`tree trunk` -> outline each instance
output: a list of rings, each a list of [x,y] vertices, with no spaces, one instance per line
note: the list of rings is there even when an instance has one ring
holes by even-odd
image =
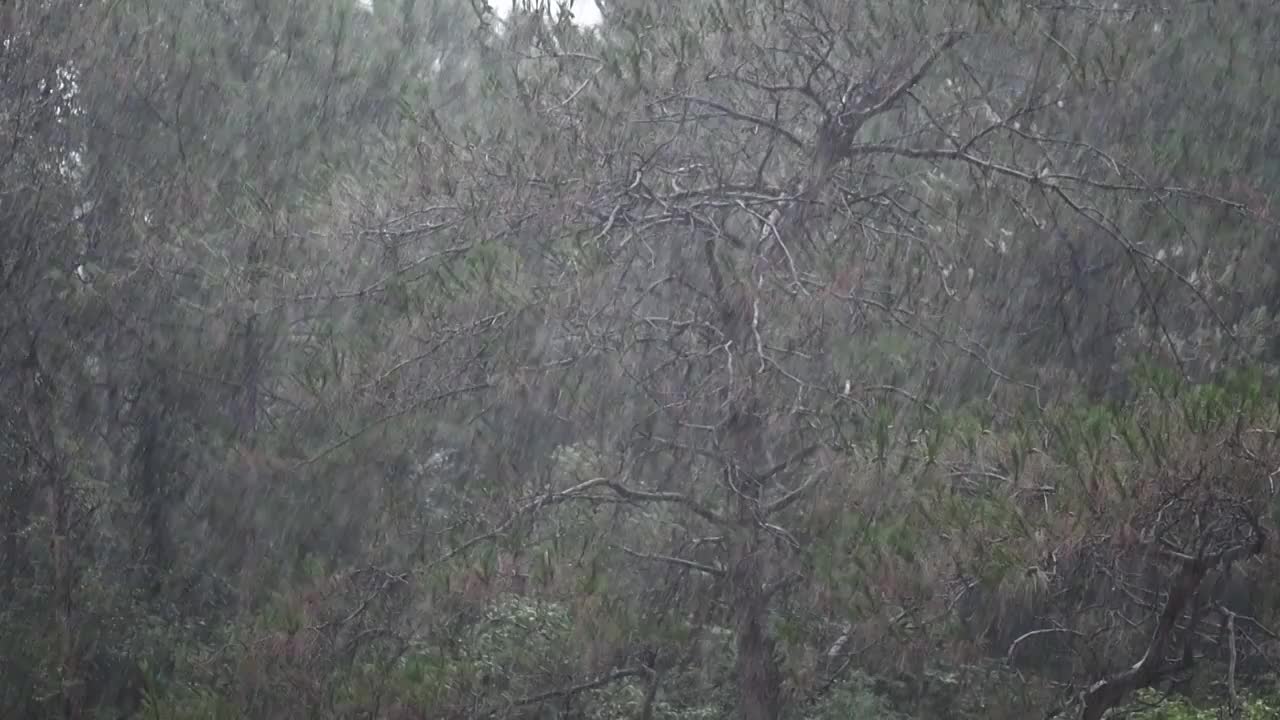
[[[782,674],[775,655],[775,643],[768,630],[768,597],[755,543],[751,543],[740,548],[746,552],[734,563],[732,598],[734,604],[737,658],[735,669],[737,688],[737,717],[743,720],[776,720],[781,717],[782,703]]]

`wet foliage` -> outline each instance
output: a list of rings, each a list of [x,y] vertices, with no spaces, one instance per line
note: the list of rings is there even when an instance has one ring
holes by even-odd
[[[1280,182],[1280,15],[1261,2],[1059,3],[1036,0],[608,0],[565,2],[203,0],[30,0],[0,5],[0,716],[30,718],[432,718],[693,719],[1271,717],[1277,711],[1280,483],[1280,258],[1271,204]]]

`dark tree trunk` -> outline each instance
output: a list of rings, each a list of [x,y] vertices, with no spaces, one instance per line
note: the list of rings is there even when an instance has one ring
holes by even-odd
[[[759,557],[759,549],[753,541],[739,546],[742,556],[734,560],[732,579],[732,599],[735,610],[734,616],[737,656],[735,670],[737,689],[738,718],[742,720],[776,720],[782,716],[782,673],[775,654],[775,641],[770,635],[768,625],[769,598]]]

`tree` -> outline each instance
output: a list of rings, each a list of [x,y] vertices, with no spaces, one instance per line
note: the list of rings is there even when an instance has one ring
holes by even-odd
[[[1169,215],[1249,209],[1213,193],[1149,180],[1138,159],[1115,160],[1113,142],[1090,117],[1069,118],[1061,111],[1133,80],[1111,51],[1123,13],[1094,22],[1064,9],[873,6],[854,9],[812,2],[785,5],[607,6],[601,45],[575,45],[572,33],[531,32],[542,61],[570,69],[568,75],[527,74],[522,103],[540,99],[547,126],[613,129],[601,140],[574,139],[596,159],[571,180],[559,166],[529,180],[556,193],[575,188],[575,285],[566,306],[580,308],[563,333],[581,340],[541,381],[554,388],[573,384],[563,368],[592,359],[640,391],[600,392],[577,412],[581,428],[609,424],[626,448],[614,469],[549,497],[598,501],[603,488],[625,504],[672,506],[676,547],[695,547],[699,537],[717,537],[715,562],[681,556],[671,548],[629,554],[716,577],[737,639],[736,693],[739,717],[778,718],[787,693],[769,619],[781,596],[807,577],[809,518],[826,503],[872,504],[911,493],[841,487],[865,462],[880,487],[929,465],[908,443],[929,431],[938,412],[1006,388],[1030,401],[1064,392],[1079,374],[1096,397],[1113,392],[1118,349],[1138,343],[1189,372],[1180,335],[1161,310],[1173,279],[1229,333],[1214,304],[1181,272],[1127,234],[1131,217],[1154,204]],[[908,349],[893,364],[876,364],[879,345],[905,339]],[[529,204],[561,215],[563,203],[549,196]],[[1091,82],[1080,70],[1092,62],[1104,68]],[[1116,314],[1093,312],[1099,299]]]

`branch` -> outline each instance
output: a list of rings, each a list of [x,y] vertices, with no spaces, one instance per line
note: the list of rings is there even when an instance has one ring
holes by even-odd
[[[1154,684],[1164,677],[1184,669],[1188,663],[1185,655],[1182,661],[1175,664],[1168,664],[1165,659],[1165,653],[1177,621],[1187,604],[1195,594],[1208,568],[1203,563],[1193,562],[1185,565],[1175,586],[1171,591],[1154,633],[1142,658],[1127,670],[1094,683],[1085,693],[1081,720],[1101,720],[1107,711],[1119,704],[1131,693]]]
[[[1017,179],[1029,183],[1038,183],[1041,179],[1035,174],[979,157],[963,150],[949,150],[937,148],[913,148],[884,144],[862,144],[849,149],[849,155],[888,154],[913,159],[936,160],[950,160],[968,163],[984,170]]]
[[[1083,695],[1082,720],[1101,720],[1107,711],[1119,704],[1132,692],[1152,685],[1172,674],[1188,669],[1195,662],[1190,645],[1201,610],[1198,603],[1192,606],[1191,622],[1187,629],[1189,636],[1179,661],[1169,662],[1165,657],[1178,621],[1189,603],[1196,600],[1202,581],[1209,570],[1220,565],[1229,565],[1241,559],[1261,552],[1267,537],[1255,518],[1248,518],[1253,534],[1251,542],[1232,545],[1209,555],[1201,553],[1182,562],[1182,570],[1170,591],[1164,608],[1143,657],[1129,669],[1096,682]]]
[[[652,720],[653,716],[653,710],[660,681],[660,675],[651,667],[647,667],[645,672],[649,677],[649,683],[645,694],[645,698],[639,716],[639,720]]]
[[[505,520],[488,531],[472,537],[428,564],[425,568],[430,569],[442,564],[467,551],[478,544],[498,537],[513,525],[518,518],[527,513],[535,511],[546,506],[577,499],[585,499],[580,493],[586,490],[609,483],[609,478],[593,478],[559,492],[550,492],[535,498],[510,514]]]
[[[560,491],[549,492],[536,498],[525,507],[528,511],[570,500],[583,499],[582,492],[603,485],[608,485],[610,481],[608,477],[597,477],[580,483]]]
[[[1240,705],[1236,682],[1237,660],[1235,614],[1228,611],[1227,618],[1227,629],[1229,646],[1228,691],[1229,707],[1233,717],[1238,717]]]
[[[1057,633],[1066,633],[1077,636],[1083,637],[1083,633],[1069,628],[1045,628],[1026,632],[1017,638],[1011,643],[1006,656],[1006,661],[1011,663],[1017,646],[1024,641],[1030,638],[1041,635]]]
[[[642,553],[623,546],[616,546],[623,552],[633,557],[646,560],[663,562],[695,570],[717,577],[722,577],[726,574],[722,568],[679,557],[654,554],[650,553]]]
[[[592,690],[598,689],[614,682],[631,677],[646,675],[646,668],[624,668],[610,672],[593,680],[570,686],[556,689],[512,700],[501,708],[495,708],[482,712],[482,716],[492,716],[505,709],[535,705],[552,699],[570,697]]]
[[[766,505],[763,509],[763,514],[767,516],[782,510],[792,504],[817,483],[819,476],[815,474],[809,477],[795,488],[782,496]],[[818,449],[818,445],[811,445],[769,470],[763,475],[762,479],[767,479],[784,471],[790,466],[804,461]]]
[[[807,145],[794,134],[776,123],[764,118],[740,112],[713,100],[691,95],[682,95],[682,99],[696,104],[700,104],[716,110],[731,118],[743,121],[773,132],[777,134],[793,145],[798,148],[803,148]]]
[[[953,31],[945,34],[943,40],[930,54],[915,72],[888,93],[878,102],[870,108],[864,111],[856,113],[863,120],[870,118],[885,111],[891,107],[921,81],[941,55],[965,36],[962,32]]]
[[[684,505],[697,515],[714,524],[723,526],[729,523],[719,514],[682,494],[671,492],[657,492],[641,491],[629,488],[615,481],[608,481],[604,484],[617,494],[626,499],[638,502],[664,502]]]
[[[1135,184],[1104,183],[1079,176],[1059,173],[1036,174],[974,155],[964,150],[950,150],[935,148],[907,148],[884,144],[867,144],[850,148],[847,155],[885,154],[914,159],[931,160],[948,160],[966,163],[992,173],[1012,178],[1049,191],[1076,213],[1120,244],[1131,259],[1140,256],[1169,273],[1192,292],[1209,311],[1225,334],[1234,340],[1234,332],[1201,289],[1162,260],[1138,248],[1131,242],[1121,236],[1111,227],[1092,215],[1069,195],[1060,183],[1064,181],[1086,185],[1099,189],[1117,192],[1145,193],[1155,196],[1169,194],[1220,203],[1236,209],[1238,204],[1215,196],[1181,187],[1152,187]],[[1170,340],[1170,347],[1180,366],[1182,362]]]
[[[313,464],[361,437],[370,431],[381,426],[389,421],[423,408],[428,405],[464,394],[490,389],[494,386],[489,382],[484,382],[443,392],[411,402],[406,407],[374,420],[361,428],[326,447],[311,457],[303,459],[295,465],[294,470]]]

